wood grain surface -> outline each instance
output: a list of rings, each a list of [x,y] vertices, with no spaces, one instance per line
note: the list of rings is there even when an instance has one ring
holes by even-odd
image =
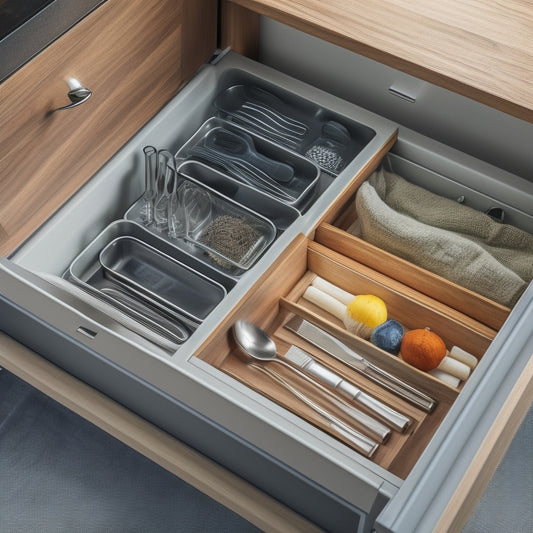
[[[467,315],[496,330],[500,329],[510,313],[510,309],[446,279],[392,254],[382,250],[358,237],[352,235],[340,228],[327,224],[322,224],[316,229],[315,241],[332,249],[427,295]],[[355,210],[351,201],[350,205],[352,214],[351,220],[355,220]]]
[[[167,0],[109,0],[0,85],[0,234],[0,255],[8,255],[53,213],[165,104],[194,73],[201,63],[210,57],[216,46],[216,0],[202,0],[194,2]],[[57,108],[69,104],[67,80],[73,76],[94,92],[89,100],[76,108],[54,112]]]
[[[242,301],[222,322],[196,353],[197,357],[236,379],[248,387],[349,446],[353,446],[348,440],[335,433],[324,419],[277,383],[249,365],[249,361],[242,357],[229,330],[236,320],[245,319],[258,324],[274,339],[279,353],[283,356],[291,345],[296,345],[309,352],[324,364],[376,398],[410,417],[413,424],[403,433],[394,432],[389,440],[380,445],[371,461],[402,478],[406,477],[457,397],[458,391],[417,370],[361,339],[356,349],[385,369],[435,398],[439,404],[434,413],[428,414],[416,408],[284,329],[283,324],[295,314],[312,321],[345,341],[344,333],[357,342],[355,336],[338,327],[335,319],[306,303],[301,296],[316,272],[325,277],[330,273],[334,276],[340,272],[344,281],[358,279],[358,273],[350,268],[354,263],[347,259],[341,267],[334,260],[339,257],[332,252],[330,257],[317,258],[319,246],[300,235],[254,286]],[[323,400],[322,393],[294,374],[275,363],[263,363],[283,376],[285,380],[319,404],[329,409],[338,417],[349,423],[343,413]],[[473,337],[481,346],[486,340],[477,332],[467,332],[466,327],[454,332],[450,326],[452,318],[438,316],[446,331],[446,340],[451,335],[454,342],[459,337]],[[432,320],[433,311],[419,306],[407,296],[395,295],[405,312],[414,315],[424,313],[422,318]],[[358,403],[354,406],[366,411]]]
[[[222,48],[230,47],[239,53],[253,59],[257,59],[259,54],[259,42],[260,20],[259,16],[255,13],[230,2],[223,2],[221,5],[221,41]]]
[[[279,21],[422,79],[466,96],[529,122],[533,122],[533,49],[531,45],[533,37],[533,14],[531,2],[527,0],[479,0],[435,2],[426,0],[315,0],[233,0],[229,2]]]

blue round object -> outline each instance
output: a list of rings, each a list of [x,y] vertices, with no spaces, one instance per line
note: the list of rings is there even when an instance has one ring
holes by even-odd
[[[402,339],[404,335],[404,328],[400,323],[392,319],[389,319],[382,324],[374,328],[371,335],[370,340],[376,346],[392,354],[397,355],[399,352]]]

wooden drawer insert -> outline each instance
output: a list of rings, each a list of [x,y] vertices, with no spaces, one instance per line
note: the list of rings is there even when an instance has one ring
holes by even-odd
[[[302,295],[316,274],[355,294],[365,292],[379,295],[387,303],[391,317],[398,319],[409,329],[428,326],[442,336],[449,348],[455,344],[481,358],[496,332],[488,327],[437,301],[342,255],[304,237],[300,236],[248,293],[237,308],[227,317],[195,355],[328,433],[328,425],[309,408],[268,377],[250,367],[239,354],[231,335],[231,327],[237,319],[249,320],[264,328],[274,339],[282,356],[292,344],[305,350],[333,370],[372,395],[412,418],[413,422],[405,433],[393,432],[391,438],[380,446],[372,461],[402,478],[406,477],[436,430],[460,391],[445,384],[345,330],[340,321],[303,299]],[[397,397],[298,337],[282,326],[295,314],[305,318],[333,334],[354,348],[366,358],[438,400],[438,407],[429,415]],[[285,379],[320,403],[320,395],[299,377],[276,363],[262,363],[272,366]],[[342,412],[336,410],[335,414],[342,418]]]

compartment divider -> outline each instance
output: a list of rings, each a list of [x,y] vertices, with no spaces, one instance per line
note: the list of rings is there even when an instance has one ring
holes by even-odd
[[[331,282],[354,295],[368,293],[378,296],[386,302],[389,309],[399,322],[405,325],[412,323],[402,319],[402,314],[411,317],[424,310],[426,323],[414,324],[409,329],[416,327],[429,327],[439,333],[445,341],[451,342],[451,338],[459,337],[462,341],[464,350],[468,351],[480,358],[496,334],[496,331],[482,324],[468,316],[425,295],[404,284],[397,281],[322,245],[315,242],[309,242],[308,268]],[[441,319],[450,324],[443,330]],[[450,334],[450,327],[456,329],[456,333]]]
[[[330,206],[326,213],[317,221],[317,225],[323,223],[334,223],[346,204],[347,198],[353,197],[359,187],[379,166],[382,160],[396,142],[398,134],[397,129],[382,147],[379,148],[368,162],[358,170],[357,174],[351,179],[345,189]]]
[[[282,308],[320,327],[340,340],[355,351],[384,370],[405,381],[424,392],[443,401],[451,403],[456,399],[459,390],[451,387],[430,375],[406,364],[402,360],[383,351],[366,341],[346,331],[343,326],[324,319],[320,312],[315,312],[300,302],[296,303],[286,298],[281,298],[280,303]]]
[[[350,225],[347,221],[353,222],[356,217],[353,202],[349,206],[333,225],[328,223],[323,223],[317,227],[315,234],[315,241],[398,281],[465,314],[495,330],[499,330],[510,313],[510,309],[459,285],[445,279],[381,249],[341,229]],[[353,215],[348,214],[351,208]]]

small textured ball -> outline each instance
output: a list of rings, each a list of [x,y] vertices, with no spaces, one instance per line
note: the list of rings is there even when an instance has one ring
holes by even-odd
[[[397,355],[399,351],[404,334],[404,328],[400,323],[393,319],[389,319],[374,329],[370,337],[370,341],[376,346],[392,354]]]
[[[385,304],[382,299],[374,295],[366,294],[362,294],[356,296],[352,302],[347,307],[348,316],[355,321],[363,324],[371,328],[374,328],[387,320],[387,309]]]
[[[414,329],[404,334],[401,344],[400,351],[402,359],[413,366],[421,370],[426,371],[432,370],[438,366],[447,353],[446,345],[440,336],[428,329]]]

